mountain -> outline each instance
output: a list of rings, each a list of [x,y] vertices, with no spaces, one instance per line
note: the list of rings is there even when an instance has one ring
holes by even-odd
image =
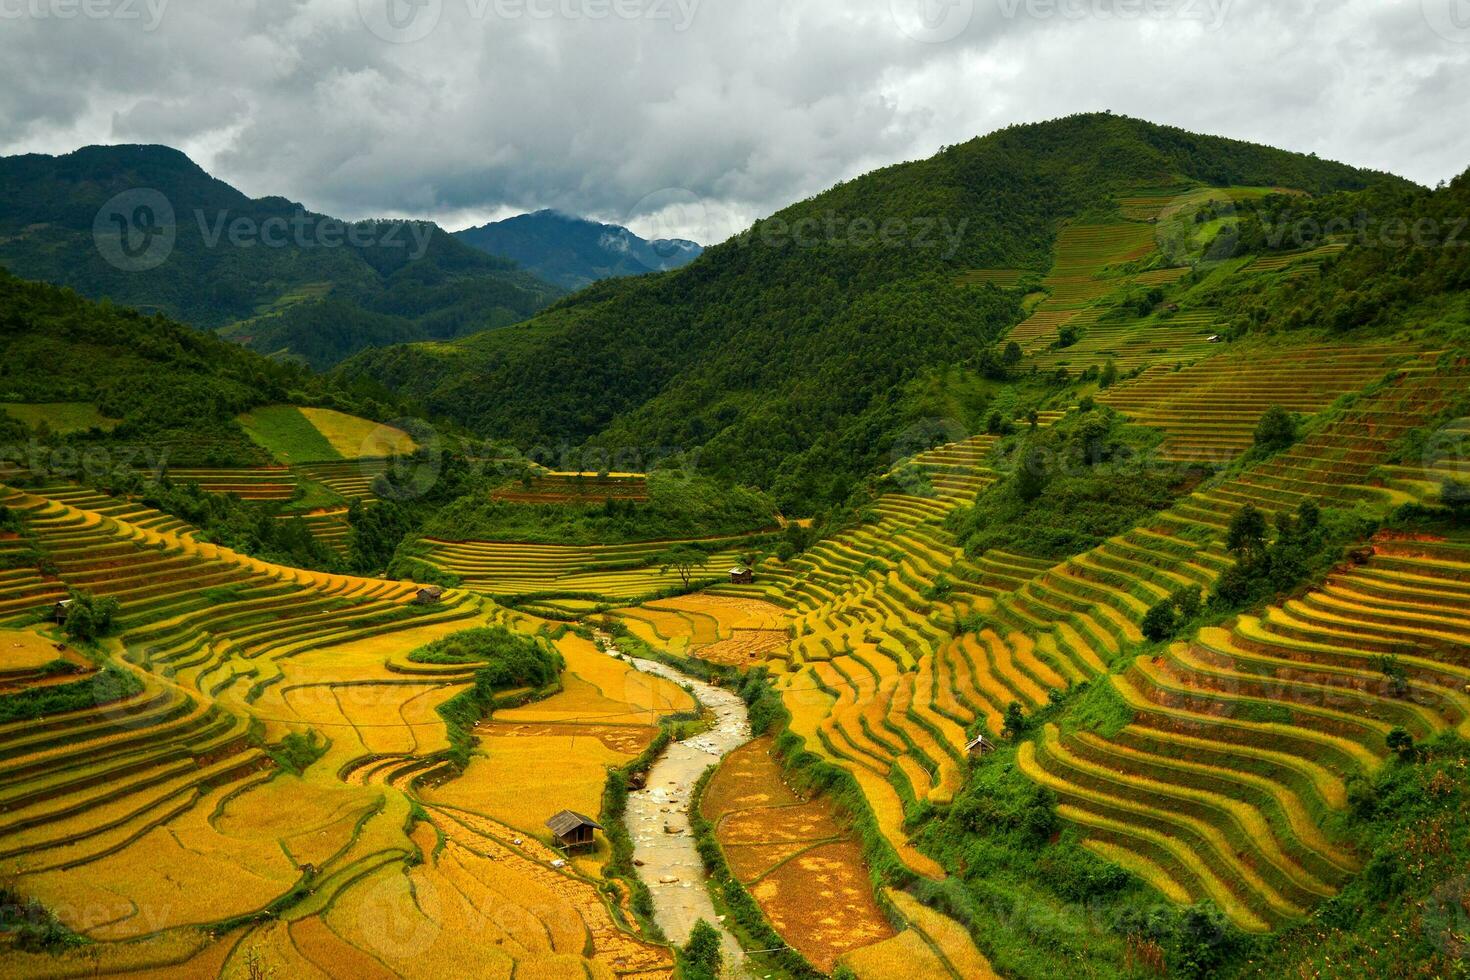
[[[511,329],[467,337],[448,346],[405,346],[367,352],[342,366],[346,376],[373,378],[434,411],[526,445],[591,444],[615,450],[697,451],[700,467],[723,479],[772,489],[784,507],[809,508],[844,499],[854,483],[917,448],[905,442],[951,422],[974,431],[977,410],[996,394],[984,376],[985,354],[1023,318],[1025,291],[968,284],[1003,269],[1002,281],[1039,284],[1056,257],[1061,231],[1095,224],[1124,241],[1154,242],[1152,227],[1137,211],[1139,198],[1159,212],[1175,197],[1209,187],[1291,188],[1311,195],[1376,186],[1412,189],[1405,180],[1286,151],[1187,132],[1105,113],[1005,129],[919,161],[882,169],[783,210],[666,276],[601,282]],[[1165,262],[1144,246],[1118,262]],[[1082,261],[1095,256],[1082,241]]]
[[[252,199],[209,175],[181,152],[162,146],[92,146],[64,156],[26,155],[0,159],[0,263],[19,276],[68,286],[87,296],[161,313],[206,330],[215,330],[263,354],[297,357],[320,369],[368,347],[424,340],[445,340],[522,321],[562,294],[560,290],[502,260],[472,249],[432,224],[406,221],[341,222],[279,197]]]
[[[680,268],[695,260],[704,250],[699,244],[684,240],[662,240],[648,241],[620,226],[604,224],[549,210],[544,210],[454,233],[458,239],[489,254],[512,259],[535,276],[572,292],[604,279],[624,277]]]
[[[240,414],[266,405],[290,403],[334,409],[381,419],[393,417],[392,406],[348,391],[296,363],[276,361],[155,314],[89,301],[61,287],[18,279],[0,269],[0,400],[7,408],[0,416],[0,429],[13,424],[11,413],[47,415],[70,406],[85,412],[96,425],[73,438],[83,446],[94,445],[101,454],[95,462],[89,454],[87,469],[117,465],[109,452],[131,450],[164,457],[172,465],[195,466],[256,465],[273,462],[247,435],[236,419]],[[10,452],[27,437],[6,431],[4,440]],[[78,475],[64,468],[57,476]],[[143,460],[130,454],[134,466]]]

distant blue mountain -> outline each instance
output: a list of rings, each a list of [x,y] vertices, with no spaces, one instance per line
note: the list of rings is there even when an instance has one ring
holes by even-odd
[[[690,263],[703,252],[703,246],[687,240],[645,240],[625,228],[592,221],[550,210],[544,210],[454,233],[461,241],[492,255],[512,259],[537,278],[569,290],[577,290],[599,280],[677,269]]]

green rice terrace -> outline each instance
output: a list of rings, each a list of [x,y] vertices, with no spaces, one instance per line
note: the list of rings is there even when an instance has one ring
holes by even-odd
[[[1385,174],[1100,113],[1004,131],[832,187],[676,269],[594,284],[517,324],[364,351],[325,375],[289,358],[268,359],[183,325],[0,273],[0,449],[0,975],[7,977],[494,977],[503,980],[912,980],[942,978],[1470,977],[1470,252],[1434,242],[1397,248],[1332,230],[1278,239],[1271,230],[1298,211],[1446,222],[1470,208],[1470,175],[1431,190]],[[913,219],[931,210],[974,220],[945,257],[783,243],[772,224],[823,215]],[[331,297],[334,287],[299,293],[303,311]]]

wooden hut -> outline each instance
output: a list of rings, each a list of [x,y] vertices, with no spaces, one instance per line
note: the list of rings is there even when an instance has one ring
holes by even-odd
[[[978,758],[996,751],[996,747],[990,739],[984,734],[981,734],[969,742],[966,748],[968,756],[972,758]]]
[[[753,584],[754,580],[754,573],[752,569],[742,566],[738,566],[730,570],[730,581],[732,585],[746,585]]]
[[[595,832],[605,828],[586,815],[570,810],[565,810],[549,819],[545,825],[553,834],[560,845],[569,850],[596,846]]]

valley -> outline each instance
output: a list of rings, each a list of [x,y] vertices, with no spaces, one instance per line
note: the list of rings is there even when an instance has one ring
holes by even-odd
[[[1267,246],[1264,231],[1301,206],[1437,219],[1470,206],[1470,177],[1432,191],[1384,174],[1100,113],[1008,130],[846,183],[782,212],[893,218],[940,206],[971,223],[952,256],[788,244],[753,231],[679,267],[602,283],[493,329],[365,347],[333,371],[265,357],[188,325],[3,274],[0,519],[0,974],[30,977],[476,976],[599,980],[1225,976],[1464,976],[1470,746],[1470,269],[1464,253],[1432,242],[1396,249],[1324,234]]]

